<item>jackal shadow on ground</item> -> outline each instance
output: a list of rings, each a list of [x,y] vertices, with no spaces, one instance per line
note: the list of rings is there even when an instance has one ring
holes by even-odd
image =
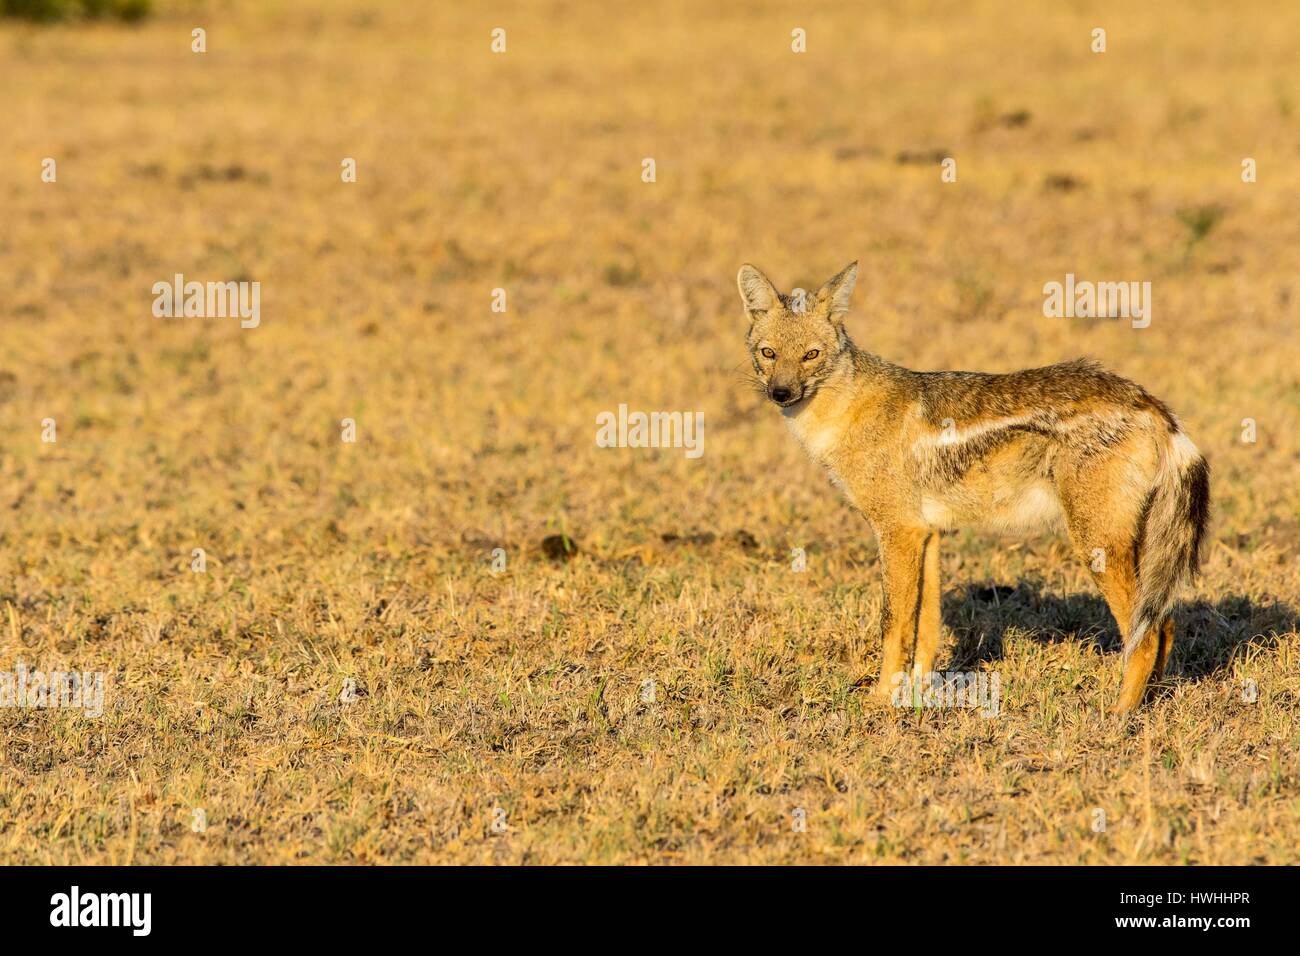
[[[1010,628],[1030,631],[1030,639],[1048,643],[1076,640],[1092,643],[1101,653],[1119,653],[1122,644],[1118,629],[1104,598],[1094,593],[1056,594],[1046,590],[1041,582],[1025,581],[1014,587],[999,585],[968,585],[943,593],[942,602],[943,621],[955,638],[948,670],[957,670],[1004,657],[1004,638]],[[1166,679],[1196,681],[1227,671],[1236,656],[1251,647],[1267,651],[1297,637],[1300,615],[1292,605],[1270,596],[1260,599],[1229,595],[1216,601],[1197,599],[1177,604],[1173,613],[1178,634]]]

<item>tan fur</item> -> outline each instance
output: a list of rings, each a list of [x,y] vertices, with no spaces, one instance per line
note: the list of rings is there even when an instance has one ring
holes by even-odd
[[[854,346],[842,325],[858,270],[854,262],[807,299],[802,311],[753,266],[743,266],[737,280],[750,324],[748,341],[758,386],[778,404],[792,434],[814,461],[823,466],[876,532],[882,557],[885,605],[882,665],[877,691],[885,696],[898,672],[930,673],[940,640],[938,533],[964,526],[1023,532],[1063,523],[1077,551],[1090,566],[1102,555],[1106,568],[1093,576],[1114,614],[1124,640],[1126,668],[1117,710],[1129,710],[1141,700],[1151,673],[1162,674],[1174,637],[1168,613],[1177,584],[1194,570],[1208,510],[1208,468],[1167,407],[1133,383],[1083,361],[1001,375],[960,372],[924,373],[901,368]]]

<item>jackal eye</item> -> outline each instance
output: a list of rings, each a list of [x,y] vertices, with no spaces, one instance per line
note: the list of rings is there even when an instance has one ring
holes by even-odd
[[[770,348],[765,347],[760,350],[761,354],[766,358],[771,359],[775,359],[776,353]]]
[[[807,352],[803,357],[803,361],[810,361],[816,358],[819,354],[819,349],[812,349]]]

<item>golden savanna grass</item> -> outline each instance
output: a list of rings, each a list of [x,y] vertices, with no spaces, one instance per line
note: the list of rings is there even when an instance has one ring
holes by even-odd
[[[1297,641],[1300,439],[1297,314],[1300,8],[1266,4],[419,3],[167,3],[142,26],[0,24],[0,669],[76,667],[110,674],[106,713],[0,709],[0,859],[12,863],[1252,863],[1296,862],[1300,831]],[[1115,625],[1063,538],[945,537],[943,662],[1001,675],[1002,712],[876,709],[855,684],[879,665],[879,565],[870,532],[793,443],[773,408],[748,390],[736,267],[753,260],[784,286],[814,288],[854,257],[863,263],[849,328],[858,344],[912,368],[1005,370],[1090,355],[1169,401],[1212,464],[1215,517],[1203,578],[1185,596],[1170,680],[1136,718],[1107,717],[1120,678]],[[1153,282],[1153,322],[1044,318],[1042,286],[1065,276]],[[153,318],[151,286],[175,275],[262,283],[262,320]],[[705,412],[705,452],[597,448],[595,418],[618,407]],[[578,543],[571,559],[547,557],[539,543],[561,533]],[[940,182],[941,157],[957,158],[958,182]],[[208,53],[189,52],[193,27],[207,28]],[[57,159],[58,183],[40,182],[42,158]],[[808,53],[789,51],[794,27],[807,29]],[[343,158],[356,158],[359,182],[340,182]],[[504,56],[488,48],[496,26],[508,30]],[[357,443],[340,441],[341,419],[356,419]],[[1243,158],[1257,160],[1258,183],[1241,182]],[[190,572],[192,548],[207,552],[207,573]],[[1096,26],[1108,30],[1105,54],[1089,50]],[[791,549],[806,548],[808,571],[792,571]],[[507,290],[507,312],[491,312],[492,289]]]

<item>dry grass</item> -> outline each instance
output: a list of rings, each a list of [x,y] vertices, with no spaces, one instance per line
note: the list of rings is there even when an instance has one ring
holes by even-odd
[[[1,25],[0,315],[0,668],[68,665],[111,673],[106,715],[0,709],[0,858],[7,862],[653,862],[1296,863],[1300,432],[1294,66],[1300,58],[1300,9],[1260,4],[1117,4],[1103,8],[960,2],[850,9],[841,2],[705,13],[697,5],[468,4],[246,3],[169,6],[143,27]],[[1113,624],[1062,540],[957,535],[944,541],[946,658],[1000,674],[1003,712],[874,710],[853,685],[878,662],[879,569],[871,536],[741,380],[745,359],[733,274],[750,259],[786,285],[812,287],[853,257],[863,261],[852,331],[858,343],[911,367],[1003,370],[1091,354],[1172,403],[1213,465],[1216,523],[1205,574],[1180,615],[1185,629],[1163,696],[1134,720],[1105,717],[1120,675]],[[1154,324],[1042,318],[1042,284],[1068,273],[1154,283]],[[262,282],[262,324],[151,317],[151,285],[173,275]],[[595,414],[618,406],[705,411],[706,454],[595,447]],[[579,542],[573,560],[548,560],[538,543],[562,531]],[[935,154],[958,157],[958,183],[941,184]],[[192,26],[207,26],[209,53],[189,53]],[[491,27],[508,28],[508,54],[489,53]],[[808,29],[809,54],[788,52],[792,27]],[[58,184],[39,182],[42,157],[58,158]],[[340,183],[342,157],[358,159],[360,182]],[[1087,49],[1096,25],[1109,29],[1108,53]],[[1259,183],[1240,182],[1242,157],[1258,160]],[[808,573],[791,572],[790,548],[808,549]],[[357,444],[339,441],[343,417],[358,420]],[[1244,417],[1259,421],[1258,443],[1239,441]],[[494,287],[508,289],[508,312],[488,310]],[[639,181],[644,156],[657,159],[658,182]],[[207,574],[189,572],[194,547],[207,550]],[[57,420],[57,444],[39,441],[43,418]],[[507,573],[491,573],[492,548],[508,552]],[[192,808],[206,810],[207,832],[191,832]],[[348,677],[364,694],[340,701]]]

